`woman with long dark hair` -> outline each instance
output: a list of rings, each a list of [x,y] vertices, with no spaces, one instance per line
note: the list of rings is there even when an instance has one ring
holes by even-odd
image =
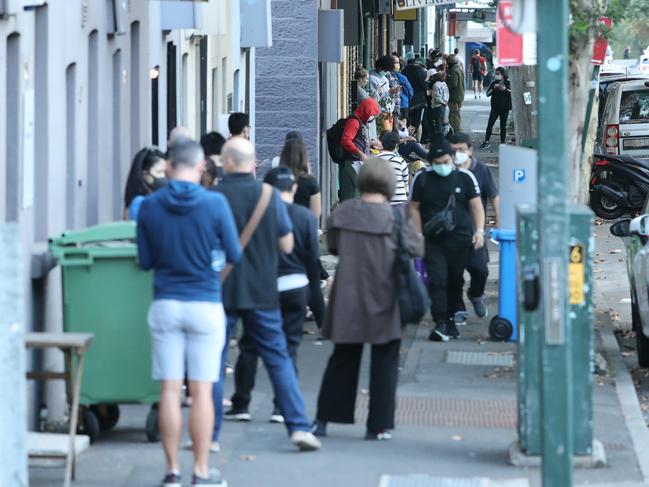
[[[491,109],[485,135],[485,140],[481,143],[480,148],[484,149],[490,146],[489,140],[492,134],[493,127],[497,119],[500,118],[500,141],[504,144],[506,140],[507,123],[510,110],[512,109],[511,94],[511,87],[505,67],[498,67],[495,71],[494,81],[491,82],[486,92],[486,96],[491,98]]]
[[[124,219],[136,220],[140,205],[144,197],[167,184],[165,175],[166,165],[165,155],[158,149],[154,147],[142,148],[135,156],[131,165],[125,188],[124,199]]]
[[[279,165],[290,168],[298,184],[297,191],[294,199],[294,203],[310,209],[318,220],[321,214],[321,194],[318,182],[310,173],[309,159],[307,149],[300,134],[296,132],[290,133],[291,137],[287,137],[286,141],[280,156]]]

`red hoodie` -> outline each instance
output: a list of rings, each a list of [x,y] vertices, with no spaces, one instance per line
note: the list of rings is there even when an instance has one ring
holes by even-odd
[[[341,144],[344,150],[348,153],[355,156],[360,152],[364,152],[358,147],[353,143],[361,127],[361,122],[365,125],[370,118],[378,116],[381,112],[379,105],[373,98],[369,98],[361,101],[354,114],[356,117],[351,117],[346,121],[341,139]],[[367,145],[369,148],[369,140]]]

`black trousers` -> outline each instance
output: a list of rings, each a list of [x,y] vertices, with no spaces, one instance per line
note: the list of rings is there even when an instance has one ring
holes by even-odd
[[[414,108],[410,108],[408,116],[408,124],[416,129],[418,129],[422,122],[423,113],[424,109],[424,105],[419,105]]]
[[[459,304],[462,298],[463,281],[463,273],[467,264],[471,247],[467,245],[463,245],[446,242],[442,244],[427,241],[425,251],[425,261],[428,278],[428,290],[431,301],[431,313],[435,323],[442,323],[453,317],[455,312],[459,310]]]
[[[297,372],[297,350],[302,340],[306,306],[308,298],[308,287],[301,288],[280,293],[280,301],[283,324],[283,330],[286,337],[289,355]],[[231,399],[233,409],[247,409],[251,400],[251,393],[255,383],[258,360],[258,355],[253,340],[244,333],[239,341],[239,355],[235,367],[235,392]],[[275,400],[275,407],[277,410],[277,404]]]
[[[325,371],[318,398],[318,408],[316,418],[321,421],[350,424],[354,423],[355,402],[357,393],[363,344],[336,344]],[[396,406],[396,391],[398,376],[400,340],[395,340],[384,344],[372,345],[371,356],[369,393],[369,412],[367,420],[367,429],[376,432],[393,429]]]
[[[506,139],[507,123],[509,114],[509,110],[499,110],[492,108],[490,113],[485,136],[485,141],[489,141],[492,134],[493,127],[496,121],[496,119],[500,118],[500,137],[501,143],[505,143]]]
[[[432,138],[432,134],[439,134],[443,133],[443,123],[445,114],[446,106],[437,106],[439,107],[430,108],[428,112],[429,114],[429,125],[428,125],[430,137]]]
[[[483,248],[476,250],[472,249],[467,264],[466,269],[470,275],[470,284],[468,292],[468,296],[471,298],[477,298],[483,296],[484,294],[489,273],[488,267],[489,257],[488,248],[487,250],[486,244]],[[464,311],[466,310],[463,298],[460,294],[459,310]],[[464,285],[464,277],[461,278]]]

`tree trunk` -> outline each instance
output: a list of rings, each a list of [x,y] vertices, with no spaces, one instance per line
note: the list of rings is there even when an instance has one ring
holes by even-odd
[[[536,83],[536,66],[518,66],[509,69],[509,74],[512,92],[512,115],[514,124],[516,144],[520,146],[533,139],[538,138],[537,123],[537,106]]]
[[[580,42],[572,40],[570,47],[569,80],[569,93],[568,128],[570,137],[569,142],[570,184],[569,188],[570,202],[575,203],[587,203],[588,197],[588,186],[595,135],[593,125],[597,125],[597,118],[592,123],[592,115],[597,116],[597,107],[593,109],[587,128],[586,117],[590,91],[593,66],[591,62],[594,40],[592,36]],[[582,154],[582,139],[587,129],[585,149]],[[597,89],[594,94],[597,98]]]

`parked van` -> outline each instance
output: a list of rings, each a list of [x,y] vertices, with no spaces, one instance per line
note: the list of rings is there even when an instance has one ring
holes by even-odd
[[[599,122],[596,144],[596,153],[615,155],[626,155],[639,159],[649,159],[649,81],[635,80],[615,83],[607,89],[606,104]]]

